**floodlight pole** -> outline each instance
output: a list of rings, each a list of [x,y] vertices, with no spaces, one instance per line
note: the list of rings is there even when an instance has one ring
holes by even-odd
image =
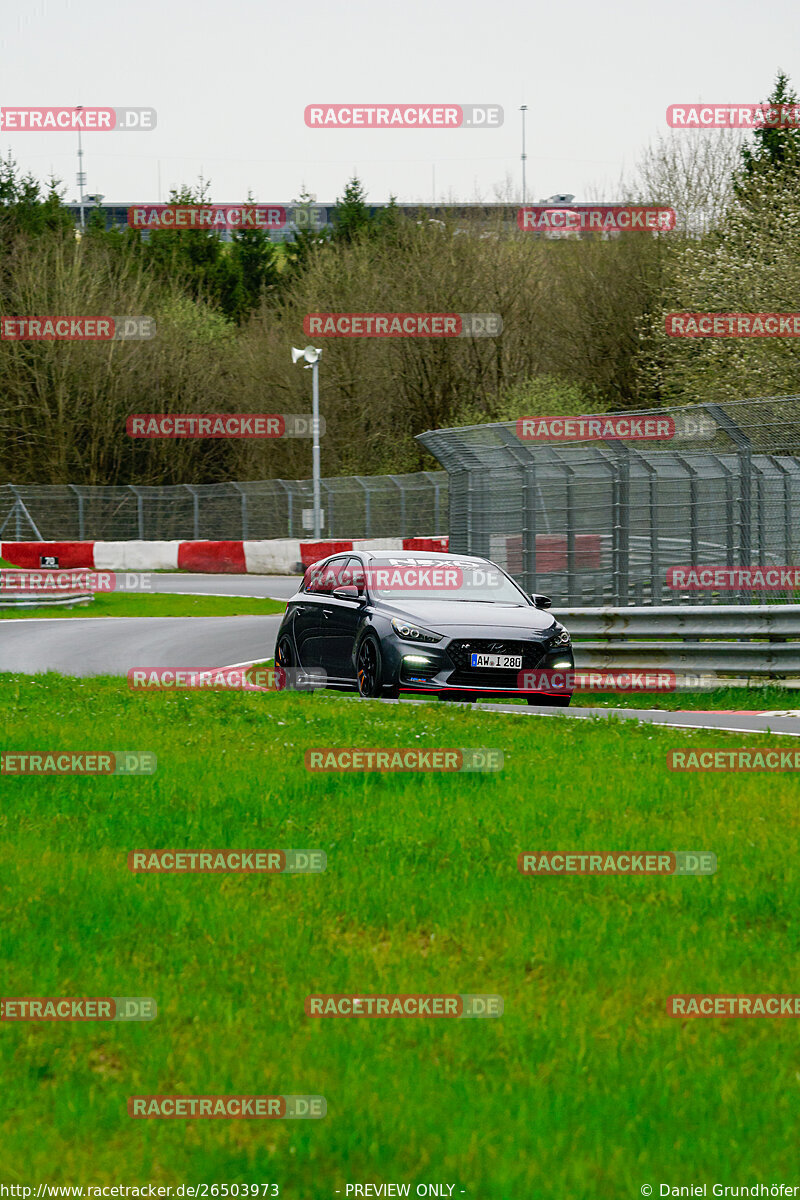
[[[316,541],[320,541],[321,531],[320,490],[320,449],[319,426],[319,382],[318,377],[319,361],[318,359],[312,363],[312,431],[313,435],[312,452],[313,506],[314,536]]]
[[[84,203],[84,194],[83,189],[86,182],[86,175],[83,169],[83,155],[80,124],[78,127],[78,164],[77,181],[79,189],[80,203],[80,223],[81,231],[85,232]],[[76,106],[76,111],[81,112],[83,106]]]
[[[315,540],[319,541],[321,534],[321,518],[320,495],[321,486],[320,471],[320,427],[319,404],[319,359],[323,350],[307,344],[304,350],[293,347],[291,353],[293,364],[303,359],[305,369],[312,369],[312,475],[313,497],[313,524]]]
[[[525,128],[525,114],[527,110],[527,105],[523,105],[519,108],[522,114],[522,151],[521,155],[522,177],[522,205],[524,208],[526,201],[526,162],[527,156],[526,151]]]

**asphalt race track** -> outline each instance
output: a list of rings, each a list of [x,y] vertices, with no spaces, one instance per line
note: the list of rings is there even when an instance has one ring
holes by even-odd
[[[272,657],[281,615],[265,616],[166,618],[33,618],[0,622],[0,671],[35,673],[51,670],[70,675],[123,674],[132,666],[191,668],[209,668],[233,662],[259,661]],[[286,600],[295,593],[302,576],[213,575],[153,572],[150,577],[153,592],[204,595],[251,596]]]
[[[52,670],[69,675],[124,674],[132,667],[213,668],[260,661],[272,657],[281,615],[265,616],[167,618],[36,618],[0,621],[0,670],[28,674]],[[497,703],[462,704],[461,707],[524,717],[542,716],[567,719],[616,718],[681,728],[726,730],[741,733],[768,732],[789,736],[800,736],[800,710],[773,712],[676,711],[612,708],[571,708],[566,710]],[[157,592],[264,597],[285,601],[296,592],[301,576],[277,576],[152,573],[152,590]],[[421,703],[417,699],[381,703]]]
[[[159,592],[206,595],[253,596],[287,601],[297,590],[302,579],[301,575],[285,576],[266,576],[262,575],[151,573],[152,591]]]
[[[69,675],[125,674],[131,667],[209,668],[236,662],[260,661],[272,657],[281,616],[139,618],[52,618],[0,621],[0,671],[34,673],[50,670]]]
[[[730,712],[722,710],[715,711],[687,710],[671,712],[657,709],[589,708],[591,707],[562,709],[526,707],[498,704],[479,704],[467,706],[490,711],[497,711],[554,717],[562,716],[571,719],[614,718],[633,720],[643,723],[690,729],[724,730],[741,733],[767,732],[791,736],[800,736],[800,710],[785,710],[769,712],[744,711]]]

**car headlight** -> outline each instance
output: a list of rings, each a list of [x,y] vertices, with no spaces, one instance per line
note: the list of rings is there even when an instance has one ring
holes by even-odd
[[[393,618],[391,622],[393,628],[396,634],[403,640],[414,642],[421,642],[434,643],[442,640],[442,635],[437,634],[422,627],[416,626],[398,618]]]
[[[552,643],[553,647],[565,646],[570,645],[571,641],[570,635],[565,627],[556,621],[551,632]]]

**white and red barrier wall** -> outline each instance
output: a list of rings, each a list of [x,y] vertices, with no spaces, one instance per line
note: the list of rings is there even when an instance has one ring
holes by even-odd
[[[9,542],[0,544],[0,557],[13,565],[27,569],[41,569],[47,556],[56,559],[59,569],[79,568],[112,571],[182,570],[199,573],[294,574],[331,554],[357,549],[448,552],[448,536],[428,537],[310,541],[288,539],[221,541]],[[542,535],[536,537],[536,572],[543,574],[564,572],[567,568],[567,540],[565,535]],[[490,557],[516,576],[522,574],[522,536],[495,535],[491,538]],[[581,570],[598,570],[602,563],[601,538],[594,534],[580,534],[575,536],[575,568]]]
[[[430,538],[399,538],[303,542],[293,539],[229,541],[146,541],[92,542],[66,541],[5,542],[0,544],[0,558],[18,567],[37,570],[48,565],[47,559],[52,557],[59,569],[79,568],[110,571],[183,570],[200,573],[292,574],[333,553],[356,549],[383,549],[447,551],[449,539],[445,536]]]

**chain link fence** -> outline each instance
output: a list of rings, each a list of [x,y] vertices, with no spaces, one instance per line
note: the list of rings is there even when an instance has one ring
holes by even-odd
[[[419,440],[446,470],[400,475],[340,477],[322,480],[323,537],[344,539],[449,534],[451,552],[477,554],[499,563],[529,591],[546,592],[558,606],[757,602],[800,599],[795,590],[685,590],[670,585],[667,573],[671,567],[788,567],[797,563],[800,549],[800,396],[684,406],[618,416],[674,418],[677,433],[665,440],[530,441],[519,438],[515,423],[501,423],[421,433]],[[0,538],[7,540],[226,540],[312,537],[313,523],[311,481],[272,481],[156,487],[0,486]]]
[[[523,441],[514,422],[427,432],[417,438],[446,468],[450,481],[450,550],[488,557],[509,571],[525,589],[549,594],[556,605],[614,605],[680,603],[742,603],[798,599],[795,591],[684,591],[667,585],[670,566],[788,566],[796,563],[800,540],[800,397],[786,397],[652,410],[652,416],[674,418],[676,433],[666,441]],[[639,411],[617,416],[644,417]]]
[[[253,482],[168,486],[0,486],[0,538],[7,540],[81,541],[164,540],[234,540],[312,537],[313,533],[313,497],[311,481],[270,480]],[[402,475],[340,477],[321,480],[322,534],[327,538],[403,537],[440,534],[446,527],[448,508],[448,479],[445,472],[421,472]]]

